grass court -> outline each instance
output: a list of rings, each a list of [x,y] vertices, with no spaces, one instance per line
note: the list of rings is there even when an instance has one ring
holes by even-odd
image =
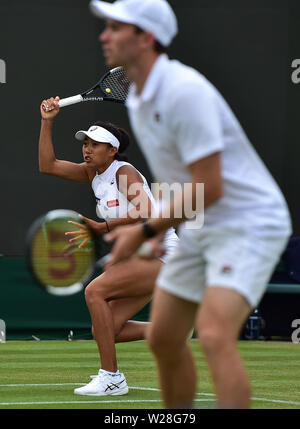
[[[119,363],[119,370],[125,373],[130,390],[127,395],[98,397],[74,395],[73,389],[88,382],[89,376],[98,373],[99,361],[96,343],[92,340],[60,341],[45,341],[9,341],[0,344],[0,409],[163,409],[161,400],[154,359],[145,341],[117,344],[117,352]],[[300,409],[300,373],[299,364],[300,345],[287,342],[239,341],[239,350],[245,361],[252,384],[252,409]],[[206,362],[195,338],[191,345],[197,364],[199,379],[195,407],[201,409],[215,409],[215,398]]]

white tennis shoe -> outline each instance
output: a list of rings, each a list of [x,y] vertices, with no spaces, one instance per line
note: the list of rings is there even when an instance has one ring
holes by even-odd
[[[126,379],[123,373],[118,373],[113,375],[102,371],[100,369],[98,375],[94,376],[91,376],[92,380],[84,386],[74,389],[74,393],[80,395],[98,396],[115,395],[123,395],[127,394],[129,389],[127,384]]]

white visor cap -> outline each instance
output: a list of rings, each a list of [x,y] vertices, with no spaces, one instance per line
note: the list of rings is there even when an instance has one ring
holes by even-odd
[[[119,149],[120,143],[118,139],[110,132],[104,128],[96,125],[90,127],[87,131],[79,130],[81,131],[76,132],[75,137],[76,139],[80,141],[84,141],[86,137],[88,137],[93,140],[97,142],[105,143],[109,143],[110,144],[118,149]]]
[[[90,3],[90,9],[95,16],[106,19],[108,18],[122,22],[135,25],[145,31],[153,34],[156,40],[166,47],[170,44],[172,40],[176,35],[178,31],[177,19],[169,3],[165,0],[118,0],[113,3],[109,3],[97,0],[92,0]]]

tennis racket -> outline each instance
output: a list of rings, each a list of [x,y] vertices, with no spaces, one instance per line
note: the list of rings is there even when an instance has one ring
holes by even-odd
[[[131,81],[126,75],[125,70],[121,67],[116,67],[105,74],[101,78],[93,87],[82,93],[77,95],[61,99],[59,102],[59,107],[63,107],[74,104],[86,101],[109,101],[124,104],[127,97],[129,88]],[[100,90],[101,96],[96,96],[98,97],[91,96],[96,90]],[[45,112],[49,111],[48,107],[44,103],[42,107]]]
[[[50,211],[44,215],[35,220],[29,229],[27,235],[27,265],[36,283],[51,295],[63,296],[72,295],[81,291],[89,282],[97,271],[105,265],[112,245],[109,244],[96,237],[90,231],[90,239],[84,247],[78,249],[78,244],[70,244],[69,239],[65,232],[78,229],[79,228],[68,223],[69,219],[79,223],[83,223],[77,212],[70,210],[60,209]]]
[[[67,221],[72,220],[80,224],[84,223],[78,213],[74,211],[65,209],[56,209],[49,212],[36,219],[30,227],[27,234],[26,241],[26,260],[28,268],[35,282],[47,292],[52,295],[61,296],[66,296],[75,294],[81,291],[91,280],[99,270],[103,270],[104,266],[109,260],[113,243],[108,243],[100,238],[95,236],[91,230],[89,240],[85,246],[78,248],[78,242],[70,245],[69,236],[65,236],[65,232],[78,230],[78,226],[71,225]],[[151,252],[151,245],[145,241],[135,254],[140,257],[147,257]]]

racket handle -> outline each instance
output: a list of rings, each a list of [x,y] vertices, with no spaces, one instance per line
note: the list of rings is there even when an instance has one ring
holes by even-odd
[[[77,96],[67,97],[69,98],[64,98],[60,100],[59,101],[59,107],[63,107],[74,104],[78,103],[83,101],[83,97],[80,95],[75,95]]]
[[[74,104],[79,103],[83,101],[83,97],[81,95],[77,95],[75,96],[69,97],[59,100],[59,104],[58,102],[60,108],[63,107]],[[43,104],[42,107],[45,112],[48,112],[49,110],[45,104]]]

